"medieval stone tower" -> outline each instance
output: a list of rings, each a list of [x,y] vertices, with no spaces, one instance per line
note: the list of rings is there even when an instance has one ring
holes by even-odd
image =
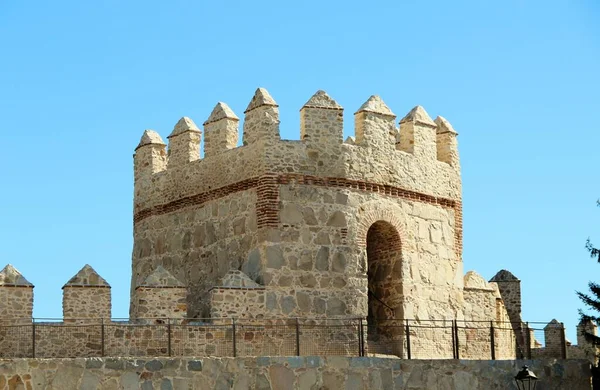
[[[140,317],[134,291],[161,265],[187,288],[187,316],[196,318],[212,316],[263,317],[348,317],[444,319],[464,317],[462,246],[461,182],[456,133],[448,121],[438,116],[434,122],[420,105],[414,108],[396,124],[397,117],[378,96],[372,96],[354,113],[355,136],[343,141],[343,108],[323,91],[318,91],[300,110],[300,140],[280,139],[278,105],[265,89],[258,89],[244,113],[242,146],[238,146],[240,118],[224,103],[218,103],[204,124],[203,133],[189,117],[181,118],[168,137],[168,148],[156,131],[146,130],[135,152],[134,237],[131,318]],[[200,159],[200,141],[204,135],[204,156]]]

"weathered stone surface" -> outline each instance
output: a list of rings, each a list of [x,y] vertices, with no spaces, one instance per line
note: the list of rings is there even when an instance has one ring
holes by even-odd
[[[237,116],[233,111],[227,104],[222,102],[218,102],[211,113],[208,119],[204,123],[204,125],[224,119],[228,119],[239,120]]]
[[[78,286],[80,287],[85,286],[106,287],[110,287],[107,281],[100,276],[90,265],[86,264],[83,268],[74,275],[64,286]]]
[[[370,112],[387,116],[395,117],[395,115],[380,97],[376,95],[372,95],[357,111],[357,113],[364,112]]]
[[[0,286],[12,286],[33,287],[33,285],[15,268],[11,264],[7,264],[0,272]]]
[[[136,149],[146,145],[154,144],[159,145],[166,145],[160,136],[156,131],[148,129],[149,130],[145,130]]]
[[[186,117],[182,117],[176,124],[172,132],[169,136],[170,137],[176,136],[186,132],[194,132],[199,133],[200,131],[198,127],[196,125],[190,118]]]
[[[266,89],[262,88],[258,88],[255,93],[251,101],[247,107],[245,113],[250,111],[258,107],[263,106],[273,106],[277,107],[277,104]]]
[[[143,283],[138,286],[142,287],[185,287],[185,285],[176,278],[162,266],[160,264],[144,281]]]
[[[422,106],[416,106],[404,117],[401,119],[400,123],[409,122],[415,122],[421,124],[427,125],[433,127],[437,126]]]
[[[304,104],[303,108],[319,108],[336,109],[340,110],[343,108],[323,90],[319,90]]]

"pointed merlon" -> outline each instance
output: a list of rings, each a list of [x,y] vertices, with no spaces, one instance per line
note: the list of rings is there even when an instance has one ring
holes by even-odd
[[[179,287],[184,287],[186,286],[182,283],[164,268],[163,266],[159,265],[144,281],[139,287],[164,287],[168,288]]]
[[[544,329],[551,328],[561,328],[562,326],[562,324],[555,319],[552,319],[544,328]]]
[[[306,102],[302,108],[317,108],[337,110],[343,110],[343,107],[340,105],[333,99],[323,90],[319,90]]]
[[[504,282],[508,281],[512,282],[516,282],[520,281],[517,277],[507,270],[500,270],[491,280],[490,278],[490,282]]]
[[[400,123],[413,122],[432,127],[437,127],[433,120],[431,118],[422,106],[416,106],[403,118],[400,121]]]
[[[379,96],[373,94],[358,110],[355,114],[362,112],[370,112],[378,114],[395,118],[396,116]]]
[[[227,104],[222,102],[218,102],[211,113],[209,117],[202,125],[206,125],[224,119],[230,119],[239,121],[239,119],[233,111]]]
[[[166,138],[169,138],[187,132],[195,132],[200,133],[201,131],[192,120],[188,117],[182,117],[176,124],[171,134]]]
[[[34,287],[19,271],[10,264],[7,264],[0,272],[0,286],[21,287]]]
[[[153,144],[160,145],[166,145],[160,136],[157,132],[153,130],[148,129],[144,131],[144,132],[136,149],[136,150],[141,147],[147,145]]]
[[[221,287],[246,288],[262,288],[262,286],[255,282],[243,272],[239,270],[230,270],[221,280]]]
[[[437,134],[451,133],[456,135],[458,134],[454,129],[450,123],[443,117],[442,116],[438,116],[434,121],[437,126]]]
[[[346,144],[354,145],[356,144],[355,137],[351,136],[348,136],[345,141]]]
[[[252,110],[261,106],[268,106],[279,107],[275,101],[271,96],[267,90],[263,88],[258,88],[255,93],[255,94],[244,112],[246,113]]]
[[[101,287],[110,288],[109,283],[96,272],[90,265],[87,264],[68,281],[63,287]]]

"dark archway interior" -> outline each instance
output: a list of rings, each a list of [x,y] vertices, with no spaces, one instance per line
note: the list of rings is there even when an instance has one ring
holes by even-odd
[[[397,231],[390,223],[383,221],[376,221],[369,229],[367,233],[367,245],[369,302],[369,323],[374,324],[379,320],[385,320],[392,319],[398,315],[397,310],[401,305],[402,288],[401,277],[401,240]]]

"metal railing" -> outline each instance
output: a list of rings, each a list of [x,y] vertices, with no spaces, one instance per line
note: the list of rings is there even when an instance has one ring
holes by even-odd
[[[407,359],[503,359],[530,358],[542,353],[533,340],[539,340],[535,328],[526,323],[513,323],[492,321],[387,319],[379,320],[360,318],[329,319],[319,318],[234,319],[148,319],[129,321],[90,319],[72,319],[68,321],[41,319],[25,321],[0,321],[0,357],[10,358],[23,357],[48,358],[86,357],[213,356],[227,357],[246,356],[323,356],[340,355],[347,356],[392,355]],[[566,358],[566,348],[557,347],[561,343],[544,341],[548,347],[543,354]],[[556,331],[564,343],[564,326]]]

